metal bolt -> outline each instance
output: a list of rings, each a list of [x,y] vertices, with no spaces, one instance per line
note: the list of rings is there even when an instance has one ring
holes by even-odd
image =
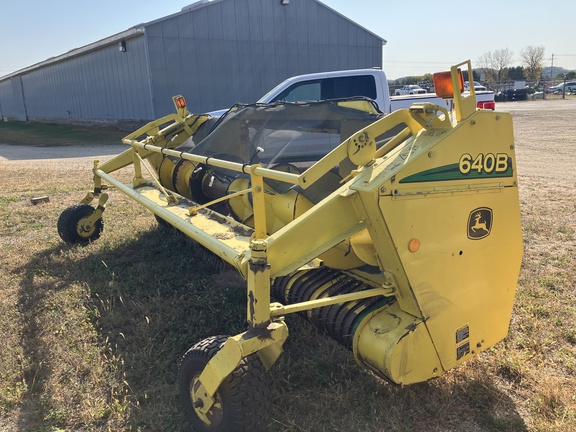
[[[198,399],[197,401],[193,402],[193,404],[192,404],[194,408],[202,408],[204,405],[204,403],[202,399]]]

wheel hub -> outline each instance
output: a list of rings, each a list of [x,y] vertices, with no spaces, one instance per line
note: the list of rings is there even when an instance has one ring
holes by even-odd
[[[83,218],[78,222],[77,227],[77,231],[79,235],[85,238],[89,237],[93,234],[95,230],[95,226],[88,223],[88,218]]]
[[[196,414],[201,421],[213,428],[217,428],[222,422],[224,418],[224,412],[219,391],[213,395],[214,402],[211,408],[205,413],[201,411],[204,405],[201,399],[195,399],[196,389],[201,385],[199,380],[200,374],[196,374],[193,378],[190,384],[189,392],[191,401]]]

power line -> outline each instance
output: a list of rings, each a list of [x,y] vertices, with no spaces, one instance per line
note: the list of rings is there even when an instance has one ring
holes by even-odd
[[[410,64],[450,64],[455,63],[452,61],[447,61],[443,62],[439,61],[405,61],[389,60],[385,59],[383,60],[387,63],[391,63]]]

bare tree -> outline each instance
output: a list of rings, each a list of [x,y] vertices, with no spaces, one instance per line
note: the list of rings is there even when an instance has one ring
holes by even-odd
[[[510,49],[506,48],[505,49],[495,50],[493,56],[493,67],[496,72],[496,79],[499,83],[507,79],[507,72],[510,65],[513,57],[513,53]]]
[[[507,77],[507,68],[509,67],[513,57],[513,52],[507,48],[505,48],[482,54],[478,59],[478,63],[489,84],[492,85],[496,82],[504,81]]]
[[[538,80],[541,74],[544,67],[543,62],[545,50],[544,46],[528,46],[523,48],[520,54],[525,69],[525,75],[527,79],[532,80]]]
[[[477,62],[480,69],[484,74],[486,79],[491,87],[495,82],[495,72],[493,67],[494,61],[492,52],[488,52],[483,54],[478,58]]]

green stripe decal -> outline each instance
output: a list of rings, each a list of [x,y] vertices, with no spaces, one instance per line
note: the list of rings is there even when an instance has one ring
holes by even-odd
[[[465,180],[478,179],[513,177],[512,162],[511,158],[508,158],[507,170],[498,172],[494,171],[489,173],[483,170],[479,172],[476,170],[472,170],[465,174],[461,172],[458,163],[443,166],[434,168],[411,175],[400,180],[399,183],[403,184],[408,183],[434,182],[439,181]]]

